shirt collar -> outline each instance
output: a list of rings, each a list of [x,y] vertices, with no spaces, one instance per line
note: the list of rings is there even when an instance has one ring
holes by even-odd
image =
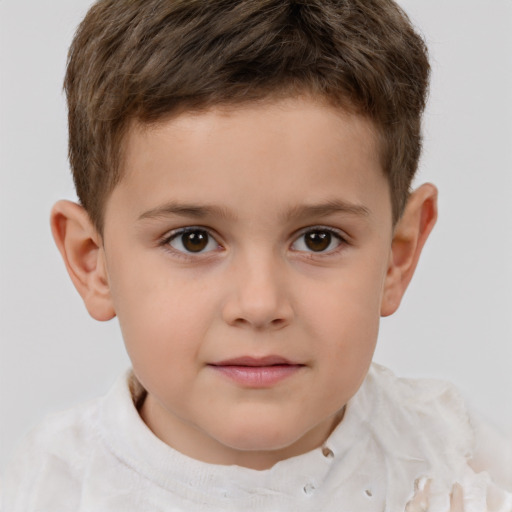
[[[220,498],[242,499],[249,494],[253,495],[260,489],[279,494],[292,495],[313,493],[324,484],[335,466],[339,469],[340,461],[344,461],[342,473],[348,478],[355,464],[347,464],[352,457],[356,463],[357,455],[350,456],[361,449],[360,443],[366,440],[361,431],[372,408],[371,400],[363,385],[354,398],[348,403],[342,420],[321,447],[307,453],[279,462],[269,469],[261,471],[235,466],[224,466],[205,463],[186,456],[166,444],[154,435],[140,417],[136,407],[143,399],[145,391],[129,369],[116,383],[102,401],[100,408],[100,432],[109,449],[119,459],[145,477],[172,491],[183,494],[203,492],[210,500],[215,494]],[[337,471],[337,479],[343,479],[343,475]]]

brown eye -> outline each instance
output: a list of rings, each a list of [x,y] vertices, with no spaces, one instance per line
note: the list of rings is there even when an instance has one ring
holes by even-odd
[[[208,252],[216,249],[219,246],[206,230],[200,229],[186,229],[188,230],[181,231],[173,235],[167,243],[174,249],[180,252],[189,253],[197,253]]]
[[[203,250],[207,247],[209,238],[207,233],[203,231],[194,231],[185,233],[181,237],[182,243],[186,250],[190,252],[199,252]]]
[[[336,231],[332,229],[317,227],[319,228],[312,228],[302,233],[294,242],[291,246],[291,250],[309,253],[329,253],[335,251],[340,245],[344,243],[344,238]]]
[[[307,248],[314,252],[318,252],[325,251],[330,245],[332,240],[332,236],[330,232],[317,230],[315,231],[310,231],[304,235],[304,242]]]

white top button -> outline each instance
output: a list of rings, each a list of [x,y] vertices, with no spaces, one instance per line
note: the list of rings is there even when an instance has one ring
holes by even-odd
[[[330,448],[326,447],[323,447],[322,450],[322,454],[327,458],[332,458],[334,457],[334,453],[333,452]]]

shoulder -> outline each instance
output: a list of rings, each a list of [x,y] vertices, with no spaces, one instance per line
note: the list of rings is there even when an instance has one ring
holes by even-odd
[[[456,387],[447,382],[431,379],[411,379],[399,378],[382,366],[373,364],[365,384],[366,392],[375,397],[376,415],[382,430],[376,435],[386,447],[388,458],[396,462],[400,459],[407,462],[413,460],[415,468],[421,468],[415,475],[416,483],[429,482],[429,493],[432,510],[440,510],[446,506],[455,489],[460,489],[466,506],[484,506],[491,497],[498,506],[487,510],[512,510],[511,479],[511,440],[499,435],[484,422],[468,410],[465,401]]]
[[[406,480],[427,475],[435,475],[437,480],[447,482],[461,473],[471,455],[473,447],[473,434],[464,403],[456,388],[448,383],[431,379],[409,379],[396,377],[391,371],[374,363],[369,372],[363,388],[367,403],[372,405],[371,418],[377,428],[372,428],[372,435],[376,444],[380,446],[396,479]]]
[[[408,434],[415,443],[420,442],[423,446],[427,443],[445,447],[449,445],[448,454],[445,450],[445,457],[461,456],[466,457],[471,454],[473,447],[474,434],[465,402],[457,388],[448,382],[434,379],[423,379],[399,378],[386,368],[377,364],[373,364],[368,375],[366,386],[367,392],[376,397],[377,413],[380,419],[393,425],[400,433],[399,440],[404,442],[404,433]]]
[[[389,370],[379,365],[373,364],[370,377],[378,388],[382,400],[401,410],[398,421],[406,419],[421,427],[422,435],[440,439],[445,447],[451,440],[451,446],[456,447],[464,455],[470,466],[480,471],[487,471],[501,483],[512,489],[512,435],[507,435],[469,407],[456,387],[448,382],[432,379],[412,379],[398,378]]]
[[[15,452],[5,472],[2,484],[2,504],[8,511],[31,510],[30,502],[38,495],[38,503],[44,503],[45,497],[61,495],[63,503],[67,501],[70,511],[74,506],[74,501],[78,499],[80,486],[86,466],[86,460],[99,444],[97,429],[99,399],[80,405],[69,410],[47,416],[41,424],[28,433]]]
[[[436,407],[447,407],[451,408],[455,406],[457,412],[465,414],[465,405],[460,393],[454,385],[449,382],[437,379],[419,378],[405,378],[396,376],[390,369],[376,363],[372,363],[370,370],[368,374],[368,379],[373,386],[378,386],[384,396],[389,397],[394,400],[398,399],[407,403],[411,402],[420,405],[436,405]]]
[[[444,430],[463,429],[466,436],[471,436],[468,413],[464,399],[456,387],[452,384],[445,381],[434,379],[403,378],[395,376],[393,372],[383,366],[373,363],[368,376],[369,383],[381,402],[399,408],[401,412],[400,419],[419,420],[429,426]]]

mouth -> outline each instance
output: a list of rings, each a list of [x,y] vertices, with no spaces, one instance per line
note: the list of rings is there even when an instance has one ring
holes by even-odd
[[[280,356],[270,355],[272,356],[258,357],[245,356],[221,361],[209,364],[208,366],[223,376],[243,387],[254,388],[267,388],[272,387],[278,383],[294,375],[306,366],[304,364],[293,362]]]
[[[294,365],[296,364],[283,357],[275,355],[269,355],[271,356],[259,357],[244,356],[227,360],[219,361],[221,362],[212,363],[212,366],[234,366],[257,367],[263,367],[283,365]]]

